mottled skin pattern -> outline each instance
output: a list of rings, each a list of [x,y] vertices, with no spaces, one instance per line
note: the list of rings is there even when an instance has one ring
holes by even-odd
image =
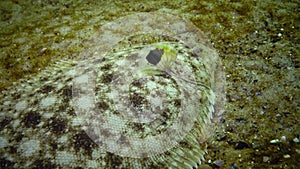
[[[215,80],[223,78],[219,72],[218,58],[216,53],[211,47],[205,37],[195,26],[184,20],[168,14],[157,13],[139,14],[129,16],[103,26],[89,41],[90,45],[88,49],[84,50],[78,58],[91,58],[81,61],[68,60],[62,61],[50,66],[34,77],[21,80],[14,85],[3,91],[0,97],[0,126],[1,168],[128,168],[187,168],[196,167],[203,157],[205,150],[205,144],[199,143],[208,139],[212,126],[211,121],[216,113],[221,114],[221,104],[215,105],[220,102],[221,98],[215,97],[221,89],[220,84]],[[139,158],[131,158],[107,151],[107,147],[100,144],[94,131],[85,129],[87,123],[82,123],[82,116],[76,112],[76,100],[78,87],[74,87],[74,79],[94,68],[96,84],[94,91],[98,97],[95,102],[101,112],[118,115],[125,112],[113,111],[113,103],[103,93],[113,91],[109,86],[116,75],[126,76],[131,67],[126,72],[115,69],[116,62],[123,59],[133,61],[127,63],[134,63],[135,57],[144,57],[138,51],[148,45],[151,50],[151,43],[164,42],[168,45],[173,45],[179,55],[189,67],[189,71],[183,71],[179,65],[172,67],[172,73],[168,72],[149,76],[142,81],[133,81],[130,85],[130,103],[141,109],[146,109],[148,104],[146,97],[150,91],[147,87],[149,82],[158,83],[154,90],[165,92],[156,92],[152,97],[158,97],[162,95],[167,98],[169,105],[164,105],[166,110],[161,113],[162,123],[158,131],[153,131],[156,124],[144,125],[146,124],[129,123],[127,132],[135,134],[139,137],[147,135],[156,135],[163,131],[172,123],[172,119],[176,118],[184,99],[191,99],[195,104],[190,106],[198,110],[191,128],[181,141],[167,151],[154,155],[144,154]],[[190,90],[190,86],[194,86],[195,100],[193,95],[189,93],[183,93],[187,97],[176,98],[183,90],[179,90],[180,86]],[[175,95],[168,94],[168,88],[174,89]],[[95,116],[91,114],[87,114],[92,118],[87,119],[92,123]],[[109,132],[103,132],[101,136],[110,136]],[[127,144],[126,137],[120,140]],[[145,128],[153,130],[145,133]],[[187,75],[180,78],[179,75]],[[187,82],[185,87],[183,81]]]

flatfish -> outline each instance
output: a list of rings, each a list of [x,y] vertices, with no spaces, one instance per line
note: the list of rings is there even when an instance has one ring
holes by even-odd
[[[12,86],[5,89],[0,96],[0,127],[1,167],[8,168],[178,168],[196,168],[204,158],[206,151],[205,141],[210,137],[212,132],[223,112],[225,78],[218,55],[204,34],[189,21],[168,13],[158,12],[136,13],[118,19],[104,25],[88,39],[84,40],[86,47],[82,50],[77,59],[60,61],[48,67],[33,77],[21,79]]]

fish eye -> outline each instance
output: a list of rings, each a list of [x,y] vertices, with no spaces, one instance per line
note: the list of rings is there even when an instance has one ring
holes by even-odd
[[[155,49],[150,51],[148,55],[146,57],[147,61],[152,64],[155,65],[157,65],[160,61],[164,52],[164,50],[162,49],[156,49],[158,48]]]

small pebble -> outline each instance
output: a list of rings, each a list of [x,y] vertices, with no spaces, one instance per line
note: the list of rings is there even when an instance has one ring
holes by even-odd
[[[260,144],[258,142],[254,141],[252,144],[252,148],[256,149],[260,147]]]
[[[270,158],[267,156],[263,156],[263,162],[268,162]]]
[[[277,116],[275,116],[277,120],[281,120],[282,116],[283,115],[277,114],[275,115]]]
[[[238,169],[237,164],[233,163],[230,168],[231,169]]]
[[[276,140],[271,140],[270,143],[272,143],[272,144],[280,142],[278,139],[274,139]]]
[[[286,141],[286,136],[282,136],[281,139],[281,141]]]
[[[296,137],[292,140],[296,143],[299,143],[299,138]]]
[[[236,118],[235,120],[242,123],[246,123],[248,121],[246,119],[242,118]]]
[[[47,48],[43,47],[45,48],[43,48],[39,50],[39,54],[44,54],[47,50]]]
[[[235,149],[239,150],[247,148],[249,148],[249,145],[245,142],[240,141],[236,144]]]
[[[222,167],[224,165],[224,161],[222,160],[217,160],[213,162],[214,165],[218,167]]]

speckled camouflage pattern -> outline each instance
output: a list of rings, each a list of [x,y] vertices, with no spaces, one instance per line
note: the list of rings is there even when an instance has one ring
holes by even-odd
[[[196,167],[201,161],[206,150],[204,142],[210,135],[214,125],[222,113],[224,77],[217,54],[200,30],[188,21],[166,13],[136,13],[106,24],[87,41],[87,46],[76,60],[63,60],[52,65],[33,77],[21,79],[11,87],[6,89],[0,97],[1,109],[1,121],[0,142],[2,158],[16,168],[73,168],[77,167],[88,168],[187,168]],[[171,67],[165,69],[158,67],[161,72],[150,75],[142,73],[144,69],[154,67],[146,62],[146,55],[160,43],[171,46],[179,54]],[[136,112],[146,112],[146,115],[137,115]],[[146,143],[140,140],[151,138]],[[90,97],[90,93],[92,98],[84,99],[84,95]],[[136,146],[138,138],[140,146]],[[162,141],[159,145],[157,140]]]

